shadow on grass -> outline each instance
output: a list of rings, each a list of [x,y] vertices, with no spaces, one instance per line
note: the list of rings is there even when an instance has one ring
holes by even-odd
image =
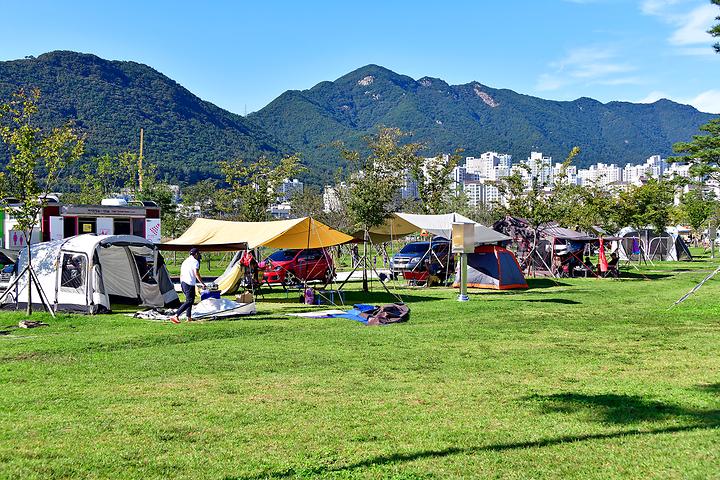
[[[516,300],[519,301],[537,303],[552,303],[572,305],[578,305],[583,303],[574,300],[558,298],[545,298],[543,299],[532,299]]]
[[[652,421],[663,421],[671,419],[678,419],[689,420],[696,424],[702,424],[712,426],[720,426],[720,410],[700,410],[686,408],[678,405],[656,401],[637,396],[617,394],[603,394],[593,395],[574,393],[562,393],[550,395],[532,395],[526,399],[541,403],[542,410],[546,412],[577,413],[584,413],[603,423],[614,424],[629,424]]]
[[[668,278],[673,276],[672,274],[658,273],[645,273],[637,271],[627,271],[623,270],[620,274],[620,279],[635,279],[652,280],[656,280]]]
[[[431,458],[440,458],[455,455],[470,455],[485,452],[499,452],[532,448],[540,448],[584,441],[601,440],[627,437],[632,436],[655,435],[717,428],[719,425],[693,424],[694,425],[677,426],[644,430],[636,429],[605,433],[581,435],[570,435],[525,442],[503,443],[467,448],[456,447],[434,450],[426,450],[410,453],[399,453],[379,456],[343,466],[322,466],[305,468],[296,470],[292,468],[281,472],[268,472],[254,476],[240,477],[226,477],[238,479],[251,480],[265,478],[285,478],[297,476],[304,477],[323,475],[335,472],[350,471],[361,468],[366,468],[380,465],[401,463]]]
[[[310,467],[271,472],[249,477],[236,477],[247,479],[301,477],[314,476],[375,466],[457,455],[469,455],[484,452],[499,452],[531,448],[539,448],[583,441],[602,440],[635,436],[654,435],[720,428],[720,410],[697,410],[646,399],[637,396],[613,394],[590,395],[574,393],[562,393],[551,395],[533,395],[525,399],[537,402],[542,402],[544,411],[553,412],[573,413],[583,411],[596,415],[604,422],[623,425],[649,421],[659,421],[675,419],[689,421],[686,425],[672,426],[657,428],[639,428],[603,433],[580,435],[569,435],[523,442],[503,443],[464,448],[456,447],[407,453],[398,453],[378,456],[346,465]],[[712,384],[698,387],[715,392],[720,389],[720,384]]]
[[[544,278],[526,278],[526,280],[530,289],[537,289],[557,287],[561,287],[572,286],[569,284],[563,283],[556,279],[551,277]]]

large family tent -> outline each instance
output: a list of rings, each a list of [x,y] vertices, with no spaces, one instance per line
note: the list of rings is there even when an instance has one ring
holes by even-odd
[[[527,289],[528,285],[515,256],[512,252],[500,246],[482,245],[475,248],[474,253],[467,254],[467,263],[468,267],[467,282],[467,287],[502,290],[515,289]],[[454,287],[459,287],[460,270],[460,262],[457,263]]]
[[[252,249],[262,246],[274,248],[300,249],[305,248],[313,249],[337,245],[353,241],[353,237],[336,230],[310,217],[304,217],[296,219],[261,222],[238,222],[199,218],[178,238],[158,245],[160,248],[168,250],[186,250],[194,247],[206,251],[222,251]]]
[[[93,314],[110,312],[112,302],[134,304],[151,307],[161,307],[175,305],[179,301],[161,255],[153,243],[141,237],[128,235],[106,235],[85,234],[63,239],[31,245],[32,265],[43,291],[56,311],[70,311]],[[4,301],[3,308],[16,308],[28,303],[28,275],[24,274]],[[27,252],[23,249],[18,260],[18,272],[22,272],[27,264]],[[41,305],[40,294],[33,283],[32,290],[32,302]]]
[[[675,227],[659,233],[651,228],[637,229],[630,227],[625,227],[618,234],[619,239],[615,245],[615,250],[622,261],[669,261],[692,260],[692,256],[687,245]]]

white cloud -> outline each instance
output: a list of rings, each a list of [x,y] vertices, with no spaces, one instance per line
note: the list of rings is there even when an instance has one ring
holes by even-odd
[[[712,26],[718,11],[716,5],[708,4],[697,7],[684,16],[677,24],[678,28],[669,38],[669,42],[674,45],[689,45],[705,43],[710,44],[712,38],[707,32]]]
[[[571,50],[565,57],[549,64],[550,71],[541,74],[538,78],[535,89],[539,91],[556,90],[567,85],[578,84],[598,84],[615,85],[641,82],[637,77],[630,77],[624,75],[637,69],[633,66],[617,60],[615,52],[610,49],[594,47],[585,47]]]
[[[688,98],[678,97],[673,97],[661,91],[652,91],[644,98],[636,101],[636,103],[652,103],[663,98],[672,100],[678,103],[691,105],[703,112],[712,113],[720,113],[720,90],[711,89],[703,92],[693,97]]]
[[[654,103],[654,102],[663,98],[668,98],[669,96],[663,92],[661,91],[652,91],[645,97],[639,100],[636,100],[636,103]]]
[[[682,0],[643,0],[641,4],[640,8],[642,12],[647,15],[661,15],[667,12],[668,8],[674,5],[678,4],[682,2]]]
[[[711,89],[701,93],[687,102],[701,111],[711,113],[720,113],[720,90]]]
[[[706,32],[712,27],[718,12],[715,5],[708,3],[698,6],[688,11],[685,5],[688,0],[645,0],[641,3],[640,8],[643,14],[657,17],[674,29],[668,38],[668,43],[675,46],[682,46],[707,44],[709,53],[713,53],[710,47],[713,38]],[[677,49],[676,53],[688,55],[698,55],[697,50]]]

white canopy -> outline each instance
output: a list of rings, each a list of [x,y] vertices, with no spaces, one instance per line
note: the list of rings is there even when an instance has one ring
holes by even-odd
[[[403,213],[394,213],[382,226],[371,228],[369,232],[373,237],[380,237],[399,238],[415,232],[422,231],[451,240],[453,223],[470,223],[475,225],[475,244],[492,244],[511,239],[510,237],[477,223],[462,215],[454,212],[446,214],[430,215]]]

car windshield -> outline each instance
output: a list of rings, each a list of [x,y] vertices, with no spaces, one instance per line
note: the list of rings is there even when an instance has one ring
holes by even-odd
[[[429,247],[429,242],[416,242],[414,243],[410,243],[404,246],[400,252],[402,254],[415,254],[424,253],[428,251]]]
[[[270,255],[268,258],[273,261],[287,261],[291,260],[295,257],[299,250],[288,249],[290,250],[279,250]]]

